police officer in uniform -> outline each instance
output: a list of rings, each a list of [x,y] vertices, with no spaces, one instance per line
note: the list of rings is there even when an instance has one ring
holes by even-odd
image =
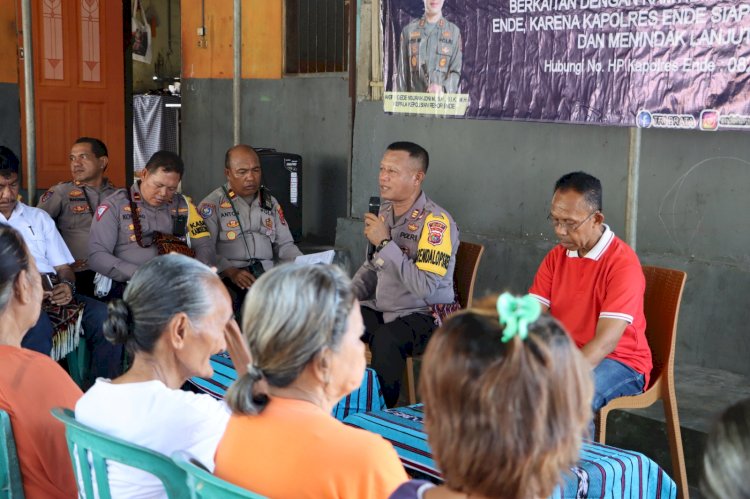
[[[81,137],[72,146],[69,158],[73,180],[60,183],[48,190],[40,199],[38,207],[47,212],[55,221],[57,228],[74,257],[75,261],[72,266],[76,276],[76,285],[78,293],[88,296],[94,297],[93,279],[95,273],[88,269],[88,245],[90,229],[95,209],[105,198],[114,192],[115,188],[104,175],[109,161],[106,145],[97,138]]]
[[[462,62],[461,35],[458,27],[441,16],[444,0],[424,0],[425,14],[419,19],[412,21],[403,29],[400,39],[400,52],[398,64],[398,72],[395,91],[404,92],[424,92],[440,94],[445,93],[457,93],[461,74]]]
[[[113,280],[113,286],[108,298],[119,297],[124,290],[124,285],[140,266],[160,254],[154,237],[157,232],[178,237],[193,249],[197,259],[208,265],[214,265],[214,253],[205,224],[188,198],[176,192],[185,168],[180,156],[168,151],[157,151],[150,159],[141,173],[141,178],[129,189],[119,189],[97,207],[91,229],[89,241],[89,268]],[[165,293],[169,284],[165,283]]]
[[[459,239],[458,229],[450,214],[427,197],[420,188],[429,164],[429,154],[419,145],[409,142],[397,142],[388,146],[380,165],[379,183],[381,197],[384,201],[378,216],[365,214],[365,236],[375,248],[372,257],[362,265],[353,278],[353,289],[362,306],[362,313],[366,329],[365,339],[370,345],[373,366],[380,379],[386,404],[392,407],[397,403],[406,356],[422,354],[432,332],[437,326],[432,312],[435,306],[455,304],[453,276]]]
[[[302,254],[295,245],[281,207],[278,202],[262,184],[260,159],[255,151],[248,145],[237,145],[226,151],[224,172],[228,182],[212,192],[198,205],[198,211],[206,223],[217,258],[217,268],[232,296],[235,312],[239,311],[247,290],[259,275],[273,266],[275,260],[291,260]]]

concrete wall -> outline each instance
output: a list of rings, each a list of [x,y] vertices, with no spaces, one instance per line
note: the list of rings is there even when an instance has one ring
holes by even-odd
[[[367,208],[368,197],[377,193],[377,167],[385,145],[395,140],[411,140],[426,146],[432,158],[424,190],[453,214],[459,225],[462,239],[481,242],[487,247],[478,278],[477,294],[505,289],[521,292],[526,290],[542,257],[554,244],[554,234],[545,219],[554,181],[563,173],[579,168],[598,176],[603,181],[605,218],[615,232],[623,237],[629,136],[628,129],[565,125],[384,116],[381,103],[364,102],[357,105],[353,152],[351,217],[360,219]],[[712,133],[643,130],[637,250],[643,263],[679,268],[689,273],[681,311],[676,361],[750,374],[750,336],[745,331],[750,319],[747,297],[750,293],[750,259],[746,245],[750,228],[750,197],[745,193],[750,182],[750,142],[746,134],[730,132]],[[351,249],[353,262],[361,261],[364,247],[361,222],[351,219],[338,222],[337,246]]]
[[[242,80],[242,141],[254,146],[271,147],[280,151],[300,154],[303,159],[303,174],[302,189],[304,210],[303,231],[308,240],[329,244],[334,242],[336,218],[346,216],[348,186],[347,179],[351,149],[351,116],[347,79],[334,76],[325,77],[285,78],[281,80]],[[182,153],[187,169],[183,185],[186,192],[199,200],[212,190],[224,182],[223,165],[225,151],[232,145],[232,81],[224,79],[187,79],[183,81]]]

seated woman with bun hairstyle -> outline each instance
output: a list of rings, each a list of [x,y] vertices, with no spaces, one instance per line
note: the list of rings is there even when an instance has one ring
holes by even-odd
[[[213,370],[210,363],[211,355],[228,349],[240,373],[245,372],[250,357],[234,318],[230,298],[226,289],[215,272],[195,259],[176,254],[168,254],[152,259],[137,270],[126,289],[123,298],[109,302],[109,317],[104,325],[104,333],[114,344],[122,344],[135,356],[129,371],[114,380],[100,378],[76,404],[75,414],[79,421],[100,431],[169,456],[176,451],[186,451],[210,469],[214,468],[214,453],[231,414],[225,403],[208,396],[180,390],[187,379],[194,376],[211,377]],[[108,468],[108,476],[113,498],[167,497],[160,481],[153,475],[113,462]]]
[[[428,482],[413,480],[404,484],[391,495],[392,499],[492,498],[525,499],[548,497],[562,480],[562,473],[575,464],[589,420],[592,391],[590,368],[558,322],[549,315],[542,315],[539,303],[531,297],[516,298],[506,293],[495,299],[484,300],[476,307],[453,315],[432,335],[423,359],[420,384],[424,404],[425,427],[434,458],[444,475],[445,485],[437,487]]]

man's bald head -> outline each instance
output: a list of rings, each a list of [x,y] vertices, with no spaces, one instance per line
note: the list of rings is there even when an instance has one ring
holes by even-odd
[[[251,146],[243,144],[238,144],[228,149],[225,154],[225,168],[230,168],[230,163],[232,160],[232,158],[238,155],[250,155],[259,158],[256,152]]]
[[[245,197],[255,196],[261,185],[261,171],[260,160],[258,155],[253,148],[247,145],[241,144],[228,149],[225,156],[225,174],[232,190],[240,196]]]

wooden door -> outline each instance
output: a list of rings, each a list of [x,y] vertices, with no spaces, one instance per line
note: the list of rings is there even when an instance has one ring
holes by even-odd
[[[106,174],[115,185],[124,187],[127,164],[125,158],[125,103],[123,37],[123,2],[115,0],[36,0],[32,2],[32,29],[35,87],[36,141],[37,155],[37,188],[45,188],[71,178],[68,157],[73,141],[82,135],[101,139],[107,145],[110,161]],[[23,61],[19,67],[23,102]],[[21,24],[19,2],[17,23]],[[22,115],[22,127],[26,120]]]

